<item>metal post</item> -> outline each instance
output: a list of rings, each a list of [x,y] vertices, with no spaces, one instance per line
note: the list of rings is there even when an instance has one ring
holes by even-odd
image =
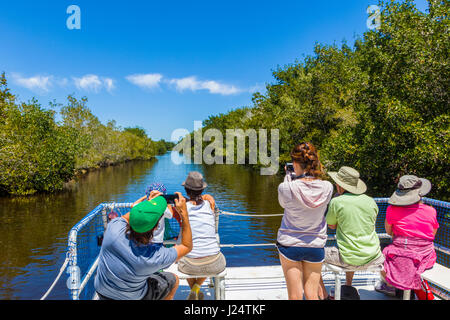
[[[336,272],[335,275],[335,300],[340,300],[341,298],[341,283],[340,274]]]
[[[225,284],[224,277],[213,277],[214,284],[215,300],[225,300]]]
[[[411,290],[404,290],[403,295],[403,300],[410,300],[411,294]]]
[[[225,300],[225,281],[224,277],[221,277],[219,280],[220,296],[220,300]]]
[[[218,277],[213,277],[214,285],[215,300],[220,300],[220,294],[219,281]]]

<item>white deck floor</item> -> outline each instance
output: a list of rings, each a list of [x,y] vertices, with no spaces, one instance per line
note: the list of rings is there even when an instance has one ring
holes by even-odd
[[[280,265],[276,266],[250,267],[228,267],[225,279],[225,300],[287,300],[287,291],[284,276]],[[396,299],[377,292],[373,289],[379,278],[379,274],[371,273],[356,273],[352,285],[358,289],[361,300],[385,300]],[[186,280],[180,280],[180,285],[175,296],[175,300],[183,300],[187,298],[190,290]],[[208,287],[211,280],[207,279],[200,289],[204,292],[205,300],[214,300],[214,289]],[[334,287],[334,275],[330,273],[323,273],[324,283],[329,293],[331,287]],[[342,274],[342,283],[345,284],[345,274]]]

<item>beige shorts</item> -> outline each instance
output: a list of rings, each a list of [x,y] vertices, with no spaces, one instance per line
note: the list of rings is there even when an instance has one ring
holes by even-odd
[[[178,261],[178,270],[186,274],[193,275],[211,275],[218,274],[224,271],[226,267],[226,261],[224,255],[220,252],[216,255],[210,256],[202,258],[192,258],[184,257]]]
[[[344,268],[347,268],[355,271],[366,269],[373,266],[378,266],[378,265],[382,267],[385,259],[383,254],[382,254],[377,258],[364,265],[360,266],[351,265],[343,261],[340,255],[339,250],[337,247],[325,247],[325,256],[324,263],[326,263],[330,264]]]

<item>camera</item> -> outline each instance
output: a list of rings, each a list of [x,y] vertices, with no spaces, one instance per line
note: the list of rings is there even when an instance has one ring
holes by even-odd
[[[293,163],[286,163],[286,172],[289,173],[293,173],[295,172],[294,169]]]
[[[167,195],[162,195],[163,198],[165,198],[168,204],[175,204],[175,199],[178,199],[178,195],[176,194],[171,194]]]

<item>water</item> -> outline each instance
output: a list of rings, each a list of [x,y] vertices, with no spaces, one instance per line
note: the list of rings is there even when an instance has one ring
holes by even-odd
[[[171,194],[176,191],[185,192],[181,184],[189,172],[194,170],[202,172],[208,185],[205,192],[213,195],[219,208],[227,211],[250,214],[264,214],[283,213],[278,203],[277,187],[283,178],[279,176],[261,176],[258,172],[236,165],[217,165],[207,166],[191,164],[174,165],[169,153],[152,161],[132,162],[91,172],[66,191],[50,195],[41,195],[24,198],[0,198],[0,248],[0,299],[39,299],[47,290],[57,275],[64,261],[69,230],[90,211],[103,202],[132,202],[144,195],[146,186],[154,182],[164,183]],[[221,216],[219,232],[222,244],[274,243],[282,217],[255,218],[247,217]],[[279,264],[278,255],[275,247],[245,247],[243,248],[222,248],[229,266],[250,266]],[[65,285],[67,276],[64,274],[47,299],[68,299],[68,291]]]

